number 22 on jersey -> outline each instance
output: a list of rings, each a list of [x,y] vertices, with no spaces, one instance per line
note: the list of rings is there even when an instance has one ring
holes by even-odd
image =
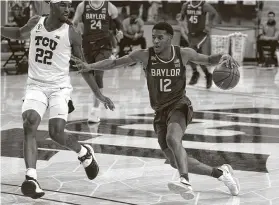
[[[102,25],[101,20],[97,20],[93,19],[95,20],[91,20],[91,29],[94,30],[98,29],[102,29]]]
[[[160,79],[160,91],[163,92],[171,92],[171,89],[169,87],[171,83],[171,79]]]

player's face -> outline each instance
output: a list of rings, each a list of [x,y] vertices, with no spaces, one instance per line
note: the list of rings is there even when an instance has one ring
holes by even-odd
[[[158,30],[154,29],[152,32],[152,40],[155,53],[158,54],[162,52],[164,50],[169,46],[171,46],[171,42],[172,36],[168,34],[167,33],[165,30]]]
[[[66,1],[61,1],[61,2],[53,4],[52,10],[54,15],[56,16],[54,17],[56,17],[62,21],[64,21],[68,18],[69,12],[70,14],[71,3]]]

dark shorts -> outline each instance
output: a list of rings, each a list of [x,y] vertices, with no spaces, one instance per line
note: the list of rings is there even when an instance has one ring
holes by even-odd
[[[106,43],[102,43],[102,41],[98,42],[83,42],[83,50],[85,58],[88,64],[89,63],[93,63],[107,59],[112,55],[112,51],[111,44],[109,41],[106,45]],[[92,71],[93,75],[94,74],[96,81],[97,84],[99,88],[103,88],[103,79],[104,71]]]
[[[204,32],[200,32],[200,33],[193,34],[189,33],[188,37],[189,41],[189,47],[194,49],[195,50],[200,53],[204,53],[207,54],[208,52],[208,48],[209,38],[208,34]]]
[[[153,122],[154,130],[158,137],[158,141],[160,146],[163,151],[167,148],[168,148],[166,139],[167,133],[167,128],[170,123],[178,123],[181,127],[184,130],[192,120],[193,114],[193,108],[191,104],[191,102],[185,95],[185,97],[167,107],[162,110],[158,111],[155,113],[155,117]]]

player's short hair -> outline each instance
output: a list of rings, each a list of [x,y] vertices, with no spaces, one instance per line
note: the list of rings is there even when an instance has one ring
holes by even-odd
[[[174,32],[172,27],[169,23],[165,22],[160,22],[154,25],[153,30],[163,30],[167,32],[169,34],[173,36]]]

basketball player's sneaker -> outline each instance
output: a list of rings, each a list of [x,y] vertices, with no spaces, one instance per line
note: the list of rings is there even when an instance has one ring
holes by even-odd
[[[237,196],[238,195],[240,191],[240,187],[238,179],[234,176],[232,167],[230,165],[226,164],[225,164],[218,168],[218,169],[222,171],[223,173],[224,174],[217,179],[221,181],[227,186],[230,191],[230,192],[233,196]]]
[[[191,200],[195,198],[195,195],[192,188],[190,184],[184,177],[180,177],[180,180],[178,181],[173,182],[169,182],[168,185],[169,190],[175,193],[175,194],[179,194],[186,200]]]
[[[89,145],[81,145],[83,146],[87,149],[87,153],[83,156],[78,158],[83,166],[87,175],[87,177],[91,180],[92,180],[97,177],[97,176],[99,172],[99,167],[96,158],[94,154],[94,152],[93,148]]]
[[[212,84],[212,74],[210,73],[206,75],[206,87],[207,89],[211,88]]]
[[[99,115],[100,110],[97,108],[92,108],[88,116],[88,123],[96,123],[100,122],[100,118]]]
[[[34,199],[37,199],[43,196],[44,196],[45,193],[41,188],[37,180],[33,178],[26,175],[26,180],[22,183],[21,190],[24,196],[26,196],[30,197]]]
[[[194,72],[189,83],[189,85],[195,85],[198,81],[200,75],[199,72]]]

